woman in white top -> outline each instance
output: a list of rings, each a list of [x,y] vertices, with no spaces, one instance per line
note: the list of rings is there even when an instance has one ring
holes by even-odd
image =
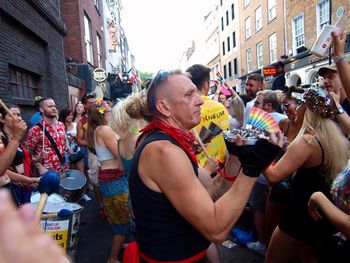
[[[73,120],[73,114],[72,110],[68,109],[62,109],[59,115],[59,121],[60,121],[65,124],[66,137],[68,142],[67,143],[68,146],[65,154],[66,158],[66,160],[69,164],[71,169],[79,170],[80,172],[84,173],[84,171],[83,154],[78,152],[81,151],[81,150],[76,143],[75,139],[77,134],[77,125]],[[74,159],[73,155],[79,155],[79,157]]]
[[[102,197],[107,220],[111,225],[114,236],[111,250],[108,261],[110,263],[118,263],[118,254],[130,231],[130,216],[128,204],[129,190],[128,184],[122,164],[118,148],[118,143],[119,137],[108,125],[112,115],[111,110],[107,103],[98,97],[90,107],[88,114],[88,119],[87,140],[89,148],[94,148],[98,159],[101,165],[98,177],[99,187]]]

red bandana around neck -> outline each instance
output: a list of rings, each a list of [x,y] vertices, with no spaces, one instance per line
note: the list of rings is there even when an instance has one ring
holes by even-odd
[[[193,151],[192,146],[195,140],[195,136],[190,132],[187,133],[164,122],[159,120],[152,120],[146,127],[141,130],[141,132],[145,132],[157,130],[160,130],[164,132],[174,139],[188,155],[193,163],[198,167],[198,161],[195,154],[194,149]]]

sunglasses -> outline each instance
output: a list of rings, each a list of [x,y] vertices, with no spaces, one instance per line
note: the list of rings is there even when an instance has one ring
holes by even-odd
[[[281,107],[283,111],[287,111],[289,107],[291,104],[292,103],[285,103],[281,104]]]
[[[261,102],[256,100],[254,103],[255,106],[257,106],[263,103],[261,103]]]
[[[148,90],[152,92],[153,92],[153,94],[151,100],[152,100],[151,103],[152,111],[153,113],[156,109],[155,104],[155,91],[160,84],[168,78],[172,73],[172,71],[168,70],[160,70],[153,79],[148,87]]]

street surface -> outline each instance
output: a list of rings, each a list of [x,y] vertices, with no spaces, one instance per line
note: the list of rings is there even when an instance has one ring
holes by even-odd
[[[81,211],[80,218],[80,225],[79,230],[77,260],[78,263],[106,263],[108,258],[112,237],[110,227],[106,221],[98,216],[98,206],[94,198],[93,192],[91,191],[87,194],[93,199],[89,202],[82,201],[80,204],[85,208]],[[220,259],[220,263],[262,263],[264,258],[251,252],[246,248],[234,243],[234,239],[228,236],[228,240],[232,240],[235,245],[233,248],[228,248],[221,244],[217,246],[219,251]]]

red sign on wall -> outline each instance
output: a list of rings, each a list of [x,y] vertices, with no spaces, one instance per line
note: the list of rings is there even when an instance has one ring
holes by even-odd
[[[266,68],[263,68],[263,75],[266,76],[275,76],[277,73],[277,69],[274,67],[270,67]]]

